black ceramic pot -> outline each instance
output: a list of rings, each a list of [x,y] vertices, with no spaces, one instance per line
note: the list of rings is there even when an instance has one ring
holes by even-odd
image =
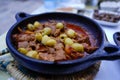
[[[16,17],[17,21],[9,30],[7,34],[6,39],[7,46],[12,55],[15,59],[17,61],[22,65],[27,68],[34,71],[45,74],[52,74],[56,75],[63,74],[68,74],[80,71],[81,70],[83,70],[94,64],[98,61],[103,60],[113,60],[120,59],[120,51],[119,47],[112,45],[106,40],[105,34],[104,32],[96,22],[84,16],[79,15],[70,13],[52,12],[48,13],[46,13],[35,15],[29,15],[25,13],[20,13],[16,14]],[[97,39],[97,46],[99,47],[95,52],[90,55],[83,58],[78,59],[74,60],[63,61],[59,62],[53,62],[41,60],[34,59],[26,56],[18,52],[15,48],[12,42],[11,36],[13,35],[11,34],[17,33],[17,27],[20,26],[22,27],[28,23],[33,23],[34,21],[38,21],[42,22],[47,21],[50,20],[52,20],[63,21],[63,20],[68,22],[73,23],[85,28],[88,31],[93,35],[94,35],[94,38]]]

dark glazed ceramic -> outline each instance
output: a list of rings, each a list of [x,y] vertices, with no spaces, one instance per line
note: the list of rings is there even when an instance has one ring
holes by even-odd
[[[115,34],[114,32],[113,38],[115,42],[117,45],[118,46],[120,47],[120,32],[116,32]]]
[[[20,13],[16,14],[16,17],[17,21],[9,30],[6,37],[6,43],[8,48],[12,55],[15,59],[17,61],[22,65],[27,68],[34,71],[45,74],[52,74],[57,75],[64,74],[68,74],[80,71],[81,70],[83,70],[88,67],[96,63],[97,61],[102,60],[113,60],[120,59],[120,51],[119,47],[112,45],[106,40],[105,35],[105,34],[98,24],[94,21],[84,16],[79,15],[70,13],[56,12],[49,12],[51,13],[46,13],[35,15],[29,15],[25,13]],[[94,35],[94,38],[97,39],[97,46],[99,47],[95,52],[90,55],[80,59],[72,60],[57,62],[53,62],[41,60],[34,59],[26,56],[18,52],[15,48],[12,42],[11,35],[15,33],[17,33],[17,27],[23,27],[29,23],[34,23],[32,22],[37,21],[44,22],[49,20],[51,20],[64,21],[69,22],[80,26],[84,28],[88,31],[90,32],[90,34]]]

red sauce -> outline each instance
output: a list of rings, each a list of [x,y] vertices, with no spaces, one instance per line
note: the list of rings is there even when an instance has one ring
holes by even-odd
[[[86,36],[88,36],[85,30],[81,28],[81,27],[74,24],[70,24],[68,23],[66,24],[68,28],[70,28],[74,30],[78,33],[82,34]]]
[[[89,31],[87,31],[80,26],[74,24],[66,23],[67,27],[72,29],[76,31],[78,33],[82,34],[84,36],[88,36],[90,40],[91,44],[91,46],[96,46],[96,40],[92,39],[94,38],[93,35],[89,35],[91,34],[87,32]]]

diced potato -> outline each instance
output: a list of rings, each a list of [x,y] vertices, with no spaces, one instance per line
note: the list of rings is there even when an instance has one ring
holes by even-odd
[[[41,43],[45,45],[46,45],[46,42],[51,38],[46,35],[45,34],[42,38],[42,39]]]
[[[36,21],[34,23],[34,27],[37,28],[41,26],[42,26],[40,22]]]
[[[59,22],[56,24],[56,28],[59,29],[63,29],[64,27],[63,23]]]
[[[84,52],[84,48],[82,44],[77,43],[73,43],[72,46],[72,48],[76,51],[80,52]]]
[[[56,40],[52,39],[49,39],[46,43],[47,46],[53,46],[57,43]]]
[[[32,31],[36,29],[35,28],[32,24],[29,23],[27,26],[28,29]]]
[[[42,39],[42,34],[41,33],[37,33],[36,32],[35,37],[37,41],[41,41]]]
[[[72,45],[73,43],[72,39],[68,38],[65,38],[64,43],[67,45]]]
[[[71,29],[70,28],[67,32],[67,34],[70,38],[74,38],[75,36],[75,31]]]
[[[18,51],[21,53],[26,54],[28,51],[24,48],[18,48]]]
[[[41,34],[46,35],[50,35],[52,30],[50,30],[52,29],[47,27],[43,29],[43,33]]]
[[[37,51],[31,51],[27,52],[26,56],[32,57],[33,58],[37,58],[35,57],[39,54],[38,53]]]

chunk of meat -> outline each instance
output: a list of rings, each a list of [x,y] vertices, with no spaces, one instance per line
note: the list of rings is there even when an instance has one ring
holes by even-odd
[[[81,52],[72,51],[74,52],[71,52],[70,56],[74,59],[75,59],[79,58],[84,57],[84,53],[79,53]]]
[[[27,41],[31,41],[35,40],[35,34],[30,34],[29,36],[29,40]]]
[[[65,46],[61,43],[56,43],[58,44],[55,44],[54,48],[57,50],[65,48],[63,47]]]
[[[28,34],[19,34],[18,37],[18,41],[28,41],[30,38]]]
[[[27,48],[29,45],[28,41],[21,41],[23,42],[18,42],[18,48]]]
[[[39,52],[48,52],[48,48],[46,46],[40,45],[38,49],[36,50]]]
[[[53,35],[56,37],[60,35],[61,29],[56,29]]]
[[[32,49],[32,50],[36,50],[36,47],[38,47],[35,41],[30,41],[29,43],[29,47],[33,48]]]
[[[90,41],[88,36],[83,36],[85,37],[78,37],[77,40],[79,43],[86,43],[90,45],[91,45]]]
[[[31,41],[35,39],[35,35],[33,34],[21,34],[17,35],[12,36],[18,41]]]
[[[29,46],[36,46],[36,42],[34,41],[29,41]]]
[[[18,38],[18,34],[14,34],[12,37],[13,39],[13,43],[15,40],[15,43],[13,44],[17,45]]]
[[[88,53],[92,53],[99,47],[91,46],[90,45],[86,43],[82,43],[83,47],[84,45],[84,50]]]
[[[40,44],[38,42],[36,45],[36,49],[37,51],[40,47]]]
[[[55,57],[55,61],[67,60],[66,59],[65,51],[62,49],[58,49],[60,50],[56,50]]]
[[[94,52],[96,50],[97,50],[98,47],[87,46],[89,47],[85,47],[85,51],[90,54]]]
[[[54,54],[55,53],[55,49],[51,47],[48,47],[49,54]]]
[[[53,36],[56,30],[56,27],[54,26],[49,26],[49,29],[50,27],[52,31],[51,32],[51,33]]]
[[[54,61],[55,59],[54,60],[54,55],[53,54],[43,53],[40,52],[39,55],[40,59],[50,61]]]

